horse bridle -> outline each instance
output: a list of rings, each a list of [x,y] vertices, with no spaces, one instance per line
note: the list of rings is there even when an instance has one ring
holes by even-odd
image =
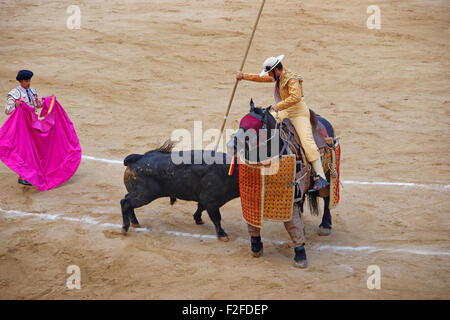
[[[248,115],[252,116],[258,120],[262,123],[262,127],[266,132],[271,130],[267,127],[268,120],[267,117],[268,117],[271,106],[262,110],[262,115],[255,112],[256,111],[251,111]],[[256,149],[268,144],[276,135],[275,133],[274,133],[267,139],[261,142],[261,141],[256,145]],[[286,139],[280,134],[280,138],[283,142],[283,146],[280,153],[279,154],[280,158],[285,151],[288,145],[288,140]],[[277,117],[275,120],[275,130],[278,130],[281,134],[281,130],[282,122],[281,124],[277,122],[278,116],[278,111],[277,113]],[[254,150],[250,144],[249,146],[249,151]],[[242,142],[240,138],[239,140]]]
[[[280,138],[283,142],[283,146],[279,155],[281,158],[281,156],[285,151],[287,147],[289,137],[285,140],[281,134],[282,122],[278,123],[278,119],[279,119],[277,110],[275,110],[276,114],[275,122],[277,126],[274,128],[280,132]],[[267,119],[271,106],[263,110],[263,112],[264,116],[262,117],[261,121],[263,124],[263,129],[267,129]],[[275,134],[273,134],[270,138],[266,140],[264,144],[267,144],[270,140],[274,138]],[[260,146],[259,144],[258,147]]]

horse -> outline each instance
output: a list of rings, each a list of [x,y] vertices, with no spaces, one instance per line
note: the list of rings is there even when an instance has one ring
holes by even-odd
[[[259,108],[254,106],[253,100],[251,100],[249,113],[241,119],[239,130],[233,135],[227,144],[227,154],[237,156],[239,141],[243,142],[245,155],[247,157],[250,150],[263,146],[267,149],[263,152],[256,152],[256,161],[265,161],[277,155],[280,156],[289,152],[289,147],[290,141],[280,133],[280,126],[290,125],[290,122],[285,120],[280,125],[270,112],[271,107],[265,108]],[[327,236],[331,234],[332,225],[332,221],[330,209],[330,187],[328,186],[320,191],[308,192],[309,187],[312,182],[311,168],[308,164],[303,152],[302,160],[304,165],[309,168],[304,178],[304,186],[303,190],[298,190],[300,185],[296,185],[296,194],[303,194],[299,202],[300,214],[304,211],[305,196],[307,196],[310,210],[313,215],[318,215],[318,197],[322,197],[324,201],[324,210],[321,222],[317,233],[322,236]],[[325,127],[328,137],[335,138],[334,128],[328,120],[315,114],[314,111],[310,110],[311,123],[313,130],[317,129],[318,121]],[[272,144],[267,142],[274,139],[279,141],[277,143],[283,147],[276,150],[272,150]],[[327,157],[325,160],[325,173],[328,181],[330,181],[330,171]],[[245,134],[250,130],[254,133],[249,137]],[[250,140],[254,141],[252,146]]]

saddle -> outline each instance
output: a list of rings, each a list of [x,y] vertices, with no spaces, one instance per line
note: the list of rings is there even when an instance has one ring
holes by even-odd
[[[289,119],[285,118],[282,122],[281,129],[282,134],[287,140],[289,146],[292,152],[296,154],[298,158],[299,157],[303,158],[304,153],[302,148],[301,141],[297,132]],[[316,113],[312,110],[310,110],[310,120],[313,136],[316,144],[321,154],[326,153],[326,148],[327,144],[325,140],[328,136],[327,132],[324,126],[317,120]]]
[[[290,150],[297,158],[296,174],[295,179],[296,189],[295,193],[296,195],[294,202],[302,201],[303,195],[307,192],[308,186],[307,181],[312,177],[307,158],[302,147],[300,138],[294,127],[289,119],[285,118],[282,122],[281,129],[281,133],[283,140],[287,141],[287,144]],[[327,140],[329,139],[327,131],[324,125],[318,120],[314,111],[310,110],[310,119],[311,127],[314,139],[319,151],[323,165],[324,163],[324,157],[331,154],[326,150],[331,146],[327,145]],[[281,153],[283,153],[286,146],[283,146],[283,149]]]

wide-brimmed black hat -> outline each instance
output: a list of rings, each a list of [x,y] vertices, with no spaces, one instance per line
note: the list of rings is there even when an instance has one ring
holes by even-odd
[[[17,81],[26,80],[30,80],[32,78],[33,74],[33,72],[29,70],[20,70],[17,75],[16,78]]]

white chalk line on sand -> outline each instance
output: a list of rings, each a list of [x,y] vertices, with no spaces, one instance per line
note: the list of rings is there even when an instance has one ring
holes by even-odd
[[[96,161],[108,163],[113,164],[118,164],[123,165],[123,161],[116,160],[112,160],[100,158],[96,158],[91,156],[87,156],[83,155],[82,157],[83,159]]]
[[[427,255],[450,256],[450,252],[440,251],[434,251],[420,250],[405,248],[381,248],[370,246],[363,246],[359,247],[345,246],[321,245],[313,245],[312,248],[317,251],[330,250],[336,252],[348,251],[359,252],[364,252],[368,254],[379,252],[400,253],[406,253],[418,255]],[[31,213],[14,210],[5,210],[0,208],[0,212],[17,217],[35,217],[41,219],[56,221],[57,220],[61,220],[73,222],[82,222],[104,228],[111,228],[120,229],[123,227],[119,224],[105,223],[100,223],[92,217],[87,215],[80,218],[67,217],[59,214],[35,213]],[[166,230],[160,231],[169,235],[199,239],[213,240],[217,239],[216,235],[205,235],[174,231]],[[264,238],[263,241],[277,245],[288,244],[284,241],[278,241]],[[144,227],[142,228],[134,228],[135,231],[149,233],[153,231]],[[248,242],[248,238],[238,237],[236,241],[244,242]]]
[[[387,186],[391,186],[412,187],[425,189],[444,190],[450,190],[450,185],[434,184],[419,184],[413,183],[391,182],[367,182],[347,180],[341,180],[341,183],[345,184],[354,185],[370,185]],[[112,164],[118,164],[123,165],[123,161],[106,159],[89,156],[82,156],[83,159],[97,161]]]
[[[411,183],[389,182],[365,182],[346,180],[344,180],[340,181],[344,184],[368,185],[372,185],[391,186],[414,187],[418,188],[429,189],[434,189],[443,190],[450,189],[450,185],[432,184],[421,184]]]

